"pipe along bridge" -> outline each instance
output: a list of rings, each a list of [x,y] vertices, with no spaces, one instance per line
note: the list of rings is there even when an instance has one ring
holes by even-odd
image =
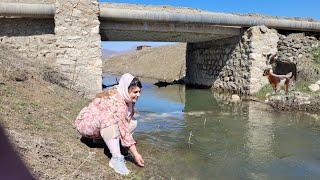
[[[133,8],[107,4],[99,4],[99,8],[100,30],[101,40],[106,41],[160,41],[183,42],[200,42],[230,37],[240,35],[241,29],[254,26],[264,25],[270,28],[285,30],[307,31],[320,32],[320,22],[302,19],[298,20],[294,19],[257,16],[251,16],[201,11],[174,9],[167,10],[163,8],[148,8],[148,6],[137,8]],[[12,3],[0,3],[0,16],[5,16],[31,18],[54,18],[56,9],[54,4],[34,4]]]

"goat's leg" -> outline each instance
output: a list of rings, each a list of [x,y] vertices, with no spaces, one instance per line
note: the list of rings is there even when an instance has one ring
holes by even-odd
[[[285,86],[285,94],[288,94],[288,89],[289,83],[286,83]]]
[[[286,79],[285,84],[285,94],[288,94],[288,90],[290,83],[290,79]]]
[[[277,92],[277,87],[273,82],[272,87],[273,88],[275,95]]]

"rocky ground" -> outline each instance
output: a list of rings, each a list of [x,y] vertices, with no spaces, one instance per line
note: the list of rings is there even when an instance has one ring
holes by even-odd
[[[15,150],[21,158],[35,178],[40,179],[146,179],[152,177],[158,177],[155,179],[163,179],[163,174],[156,160],[157,154],[162,153],[160,149],[153,147],[143,141],[143,137],[136,139],[139,143],[138,147],[146,162],[146,168],[140,168],[131,162],[126,163],[133,172],[129,176],[121,177],[108,167],[108,158],[105,154],[105,149],[100,144],[100,148],[92,148],[81,142],[73,124],[74,120],[78,113],[89,101],[73,92],[54,83],[48,82],[48,80],[54,81],[54,76],[48,76],[48,73],[40,72],[45,68],[39,68],[27,63],[27,61],[4,47],[0,47],[0,125],[5,131]]]
[[[273,107],[278,110],[285,111],[304,111],[318,113],[320,109],[320,94],[316,94],[304,93],[298,91],[294,91],[296,92],[293,92],[288,95],[274,95],[267,98],[267,103],[271,105]]]
[[[268,104],[269,104],[276,109],[280,110],[291,111],[304,111],[316,113],[319,113],[320,107],[320,85],[318,85],[320,77],[320,65],[318,61],[319,57],[313,57],[311,53],[310,58],[301,58],[297,65],[298,73],[298,81],[294,83],[289,87],[289,91],[288,95],[277,93],[279,94],[274,94],[270,96],[265,97]],[[269,92],[271,92],[271,88],[269,88]]]

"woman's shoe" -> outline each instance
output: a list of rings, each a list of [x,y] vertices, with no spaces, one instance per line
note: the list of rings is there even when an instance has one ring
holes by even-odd
[[[120,155],[122,156],[116,157],[112,157],[110,161],[109,162],[109,166],[112,168],[118,173],[122,175],[128,175],[130,172],[126,166],[125,163],[124,156]]]

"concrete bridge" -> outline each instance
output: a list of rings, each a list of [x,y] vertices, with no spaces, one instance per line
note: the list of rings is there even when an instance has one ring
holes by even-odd
[[[192,85],[207,86],[248,94],[258,91],[267,82],[261,77],[262,71],[266,66],[264,54],[278,52],[278,45],[281,40],[281,34],[277,30],[288,34],[294,32],[309,32],[314,35],[320,32],[320,22],[300,19],[289,19],[255,15],[251,16],[217,13],[184,8],[142,6],[136,5],[110,4],[100,4],[95,0],[86,1],[44,0],[37,4],[30,0],[31,4],[15,3],[0,3],[0,45],[12,47],[24,57],[31,61],[41,62],[53,67],[53,71],[57,72],[63,76],[60,83],[67,87],[89,96],[101,90],[101,41],[156,41],[187,42],[187,83]],[[315,37],[312,47],[318,45],[318,41]]]

